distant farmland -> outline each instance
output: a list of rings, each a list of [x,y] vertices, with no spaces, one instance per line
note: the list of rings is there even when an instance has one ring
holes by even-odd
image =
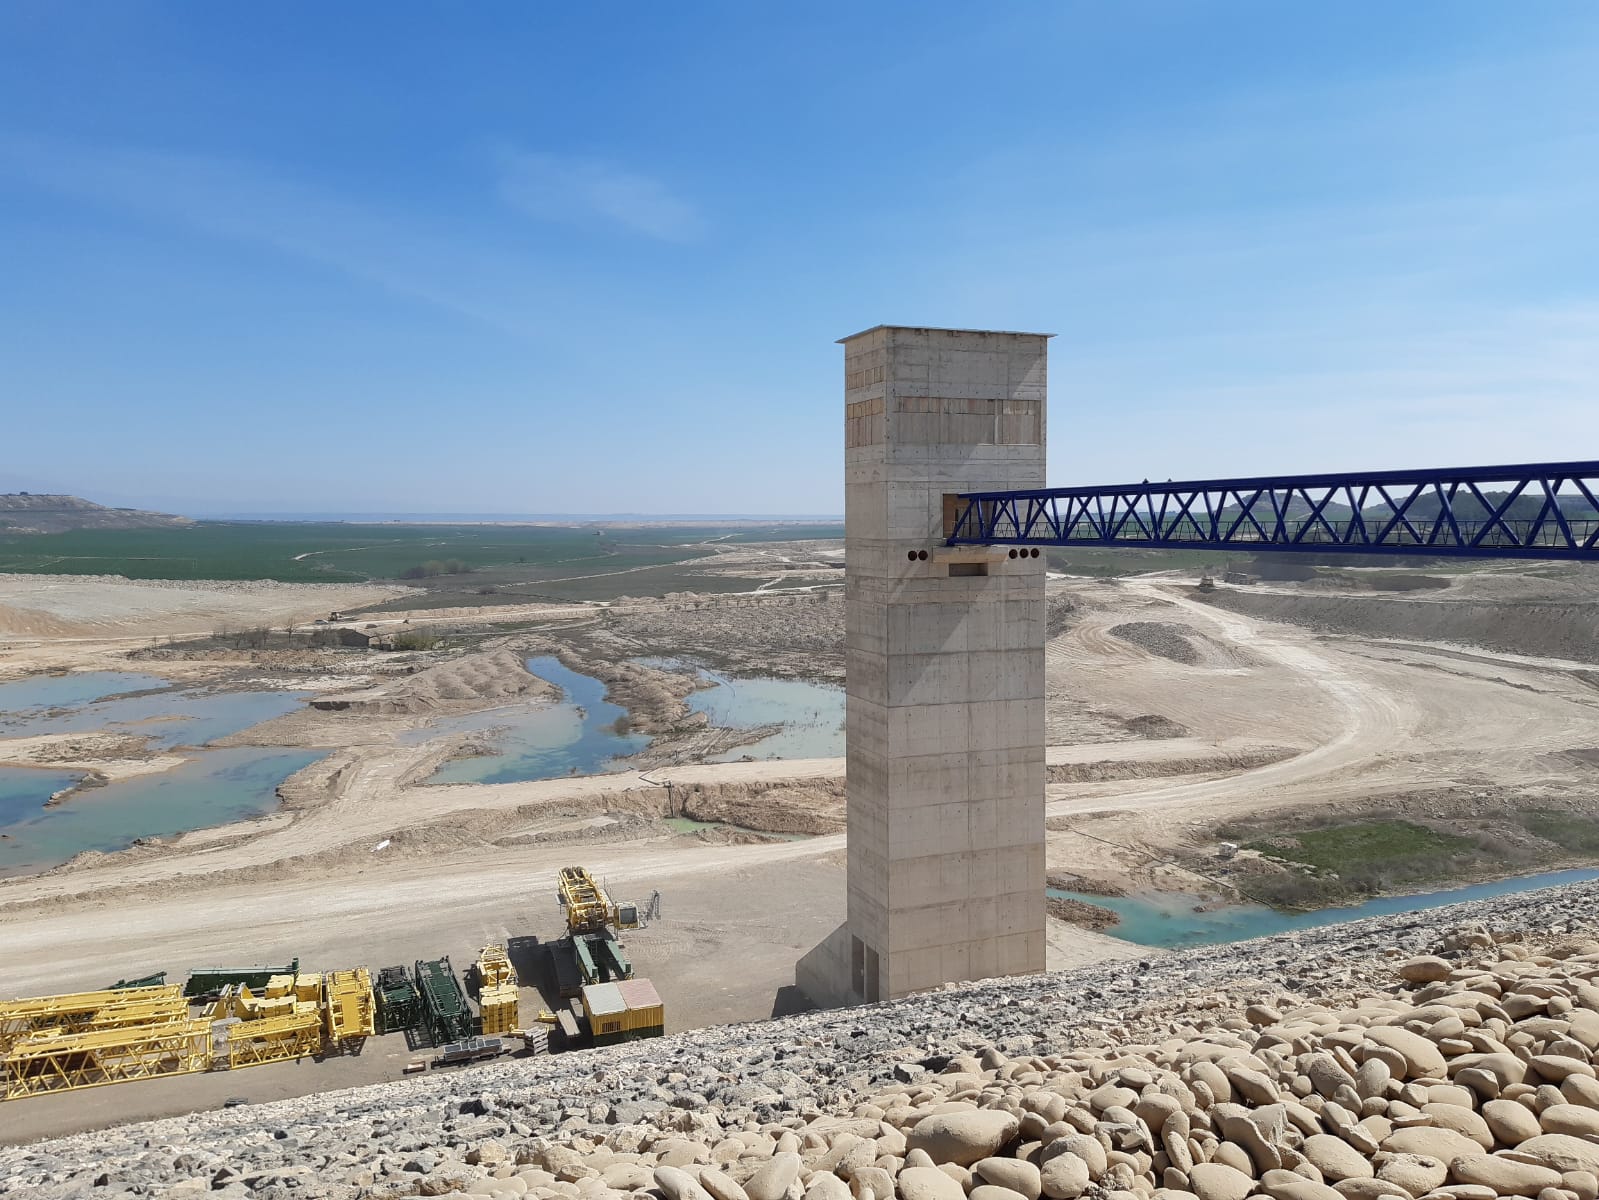
[[[451,582],[459,589],[481,573],[499,582],[551,580],[690,562],[711,553],[706,541],[751,542],[842,537],[842,525],[579,527],[575,526],[377,525],[322,523],[205,522],[179,529],[83,530],[52,534],[0,536],[0,573],[118,575],[136,579],[277,580],[287,582],[352,582],[400,577],[429,563],[458,562],[471,572],[419,583]]]

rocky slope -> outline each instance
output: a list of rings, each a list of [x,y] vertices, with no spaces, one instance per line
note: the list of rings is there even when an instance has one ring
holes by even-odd
[[[1594,936],[1599,885],[1584,885],[1063,974],[956,987],[892,1004],[702,1031],[668,1039],[153,1123],[0,1151],[0,1195],[49,1198],[133,1194],[343,1198],[424,1195],[533,1196],[548,1200],[1338,1200],[1594,1200],[1599,1194],[1599,942]]]
[[[0,494],[0,533],[55,533],[78,529],[132,529],[186,527],[195,523],[188,517],[124,508],[110,508],[74,496],[22,493]]]

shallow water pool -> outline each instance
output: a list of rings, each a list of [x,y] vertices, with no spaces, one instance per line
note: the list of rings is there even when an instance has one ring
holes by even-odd
[[[726,752],[712,761],[736,761],[746,756],[756,759],[838,757],[844,755],[844,689],[805,681],[756,678],[737,679],[704,672],[716,685],[689,696],[690,709],[705,714],[715,726],[736,729],[782,724],[783,730]]]
[[[292,691],[241,691],[179,690],[155,679],[156,690],[134,689],[137,694],[125,696],[123,687],[73,702],[50,700],[49,706],[9,711],[0,703],[0,739],[59,733],[110,732],[149,737],[152,747],[199,746],[295,710],[309,693]]]
[[[108,696],[137,691],[167,688],[167,680],[151,675],[128,672],[79,672],[62,675],[46,675],[0,684],[0,719],[43,708],[74,708]]]
[[[1172,948],[1224,943],[1353,921],[1369,917],[1414,911],[1519,893],[1576,882],[1599,879],[1599,869],[1574,869],[1520,877],[1425,894],[1374,899],[1359,905],[1297,913],[1285,913],[1253,904],[1217,906],[1200,913],[1193,908],[1211,903],[1194,894],[1169,893],[1124,897],[1105,897],[1050,888],[1048,894],[1078,900],[1117,912],[1121,921],[1106,933],[1141,945]]]
[[[167,837],[189,830],[222,824],[266,813],[277,807],[276,788],[290,775],[320,758],[325,751],[249,747],[203,751],[188,763],[159,774],[137,777],[77,793],[66,803],[46,809],[39,808],[42,799],[78,776],[60,772],[24,772],[30,775],[66,777],[47,790],[23,811],[8,809],[7,814],[16,818],[0,824],[0,876],[52,867],[85,850],[111,851],[125,848],[138,838]],[[2,773],[0,787],[7,787],[14,772]]]
[[[562,689],[562,702],[519,704],[437,721],[410,737],[413,741],[429,740],[444,734],[481,731],[491,736],[498,749],[492,754],[448,761],[427,781],[431,784],[516,782],[601,773],[616,769],[615,761],[643,749],[651,740],[647,734],[617,734],[615,723],[626,714],[625,709],[604,699],[606,688],[601,680],[570,670],[553,657],[541,656],[527,659],[528,670]]]

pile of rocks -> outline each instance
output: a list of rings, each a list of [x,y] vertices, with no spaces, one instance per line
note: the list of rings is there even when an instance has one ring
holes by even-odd
[[[336,1094],[0,1151],[0,1193],[48,1198],[123,1194],[358,1198],[420,1195],[533,1196],[546,1200],[1394,1200],[1599,1200],[1599,942],[1589,933],[1597,890],[1592,885],[1494,904],[1495,920],[1438,925],[1428,913],[1109,968],[949,990],[890,1005],[731,1028],[534,1064]]]

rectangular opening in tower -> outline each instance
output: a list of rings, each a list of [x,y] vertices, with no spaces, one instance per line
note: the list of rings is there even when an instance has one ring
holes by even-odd
[[[957,562],[948,564],[948,577],[982,577],[988,575],[988,566],[986,562]]]

